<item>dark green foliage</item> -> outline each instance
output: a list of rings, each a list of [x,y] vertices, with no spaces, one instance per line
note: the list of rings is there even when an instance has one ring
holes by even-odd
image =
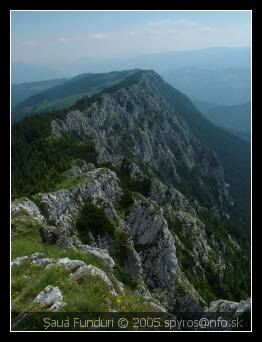
[[[115,230],[112,242],[110,249],[110,254],[116,262],[115,273],[118,279],[131,289],[135,289],[137,284],[136,283],[131,277],[124,269],[124,265],[126,260],[127,260],[128,246],[128,236],[126,232],[118,230]]]
[[[93,236],[104,235],[102,234],[107,233],[113,235],[115,228],[113,224],[109,220],[102,209],[91,203],[87,202],[84,206],[79,217],[78,221],[76,225],[80,234],[80,238],[83,243],[90,243],[89,238],[89,232],[91,232]]]
[[[13,197],[19,197],[32,195],[38,192],[47,192],[52,190],[62,179],[61,173],[70,168],[72,160],[80,158],[89,162],[96,162],[96,152],[94,143],[91,139],[81,140],[73,136],[65,136],[58,140],[46,138],[51,135],[50,120],[65,114],[61,112],[51,115],[37,116],[33,116],[22,121],[12,126],[12,144],[11,148],[12,168],[12,193]]]
[[[119,202],[120,207],[124,209],[128,209],[134,202],[134,201],[130,192],[126,190],[124,190],[124,191]]]
[[[128,238],[127,233],[123,231],[117,230],[115,230],[114,235],[114,240],[113,238],[112,244],[110,248],[110,254],[114,259],[118,261],[118,263],[122,266],[124,262],[127,258]]]

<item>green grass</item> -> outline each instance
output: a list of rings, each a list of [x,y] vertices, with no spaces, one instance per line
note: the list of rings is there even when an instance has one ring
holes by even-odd
[[[144,302],[143,298],[135,295],[130,291],[126,291],[124,294],[112,295],[109,288],[100,278],[89,276],[80,281],[70,277],[69,271],[60,267],[49,268],[45,268],[33,265],[28,262],[21,266],[17,267],[12,270],[12,302],[14,311],[43,311],[48,310],[38,305],[30,306],[33,300],[47,285],[58,286],[64,296],[63,300],[66,304],[60,310],[64,312],[106,312],[114,310],[125,312],[135,311],[140,312],[147,311],[152,312],[157,310]]]
[[[12,236],[12,246],[11,250],[12,260],[20,256],[30,255],[36,252],[46,253],[45,254],[46,257],[55,258],[60,258],[67,257],[71,259],[76,259],[84,261],[87,264],[91,264],[100,268],[105,271],[109,271],[107,265],[99,258],[91,254],[84,253],[79,251],[75,251],[71,249],[67,249],[61,248],[56,245],[52,245],[43,243],[40,236],[39,231],[39,226],[35,225],[34,229],[28,228],[28,231],[25,231]]]

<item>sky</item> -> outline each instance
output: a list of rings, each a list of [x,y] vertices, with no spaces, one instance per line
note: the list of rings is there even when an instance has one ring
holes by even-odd
[[[69,61],[87,57],[98,59],[104,59],[120,57],[132,57],[144,54],[183,50],[191,50],[212,47],[236,47],[251,46],[251,11],[11,11],[11,50],[12,62],[41,62],[45,63],[57,61]]]

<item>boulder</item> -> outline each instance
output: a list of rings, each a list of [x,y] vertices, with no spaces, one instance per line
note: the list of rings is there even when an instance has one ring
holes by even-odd
[[[50,308],[50,310],[56,310],[63,305],[63,296],[59,288],[51,285],[48,285],[39,293],[33,301],[32,304],[39,304],[46,307]]]
[[[78,268],[76,272],[72,274],[72,277],[77,280],[79,281],[91,276],[100,278],[102,281],[106,283],[106,284],[110,289],[112,295],[116,295],[116,292],[111,281],[108,277],[104,271],[92,265],[88,265]]]
[[[34,265],[41,266],[46,266],[50,264],[54,264],[55,263],[55,259],[49,258],[42,258],[36,259],[38,258],[34,259],[33,258],[32,262]]]
[[[13,201],[11,205],[11,214],[12,216],[16,214],[19,210],[23,210],[29,214],[34,220],[40,224],[44,222],[45,222],[45,220],[36,204],[32,201],[25,197],[24,198],[18,199]]]
[[[115,267],[115,263],[113,259],[110,256],[107,250],[101,249],[87,245],[81,245],[80,250],[82,252],[92,254],[99,258],[103,260],[110,269],[111,271]]]
[[[11,262],[11,267],[18,266],[22,265],[25,261],[29,259],[29,257],[27,256],[21,256],[23,257],[18,257]]]
[[[62,258],[57,261],[56,264],[57,265],[60,267],[63,267],[69,270],[71,271],[69,272],[74,272],[79,268],[86,265],[83,261],[79,260],[72,260],[66,257],[67,258]]]
[[[35,252],[37,253],[33,253],[30,257],[31,261],[32,260],[40,259],[44,257],[44,253]]]

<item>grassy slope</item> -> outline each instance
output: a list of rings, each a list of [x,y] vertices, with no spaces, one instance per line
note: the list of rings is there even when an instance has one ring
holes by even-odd
[[[44,308],[30,306],[32,301],[41,290],[48,285],[58,286],[63,294],[65,305],[62,310],[64,312],[107,312],[112,310],[116,310],[121,312],[128,311],[142,312],[147,311],[157,311],[140,297],[126,287],[125,293],[112,296],[109,289],[101,279],[92,277],[79,282],[72,279],[68,271],[60,268],[50,269],[34,265],[28,261],[20,266],[12,268],[12,307],[14,311],[44,311]],[[42,243],[39,232],[39,226],[26,214],[22,212],[18,212],[13,219],[12,236],[12,260],[17,257],[26,255],[29,256],[33,253],[38,252],[44,253],[46,257],[58,259],[59,258],[67,257],[74,260],[81,260],[88,264],[93,265],[105,271],[114,285],[115,280],[114,276],[105,264],[101,260],[93,255],[67,249],[61,248],[55,245],[50,245]]]

